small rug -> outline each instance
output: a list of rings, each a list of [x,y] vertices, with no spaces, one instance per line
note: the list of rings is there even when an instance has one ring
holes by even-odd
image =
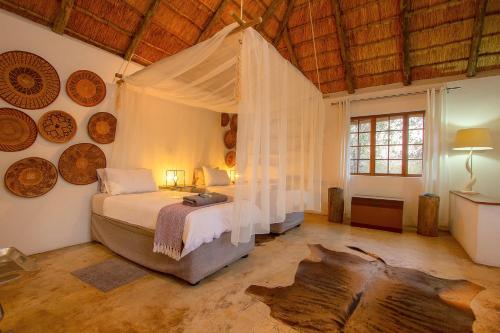
[[[71,273],[82,281],[104,292],[107,292],[132,282],[148,274],[148,272],[131,263],[115,258],[111,258],[100,263],[77,270]]]
[[[418,270],[391,266],[387,264],[378,256],[353,247],[351,249],[362,252],[377,259],[371,262],[353,254],[328,250],[320,245],[310,245],[311,257],[300,262],[292,285],[283,287],[270,288],[252,285],[245,291],[269,306],[273,317],[301,332],[384,333],[419,333],[430,332],[451,333],[472,332],[472,327],[475,317],[470,307],[470,302],[483,288],[469,281],[444,279],[432,276]]]

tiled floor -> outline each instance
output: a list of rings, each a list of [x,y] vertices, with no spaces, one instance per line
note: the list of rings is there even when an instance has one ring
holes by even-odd
[[[400,234],[351,227],[327,222],[323,216],[307,215],[303,226],[258,247],[246,259],[242,259],[201,282],[194,287],[165,275],[151,273],[130,284],[105,293],[85,284],[69,273],[104,260],[114,255],[103,246],[93,243],[75,246],[35,256],[42,270],[34,275],[0,287],[0,300],[7,314],[0,325],[1,330],[17,332],[289,332],[293,330],[270,317],[268,307],[245,294],[245,289],[252,284],[272,286],[292,284],[297,263],[309,255],[307,244],[319,243],[330,249],[350,252],[344,245],[354,245],[379,255],[391,265],[418,269],[433,275],[450,279],[466,279],[486,287],[472,302],[472,308],[477,318],[473,328],[475,332],[500,332],[500,269],[473,264],[460,246],[451,236],[444,234],[437,238],[426,238],[411,232]]]

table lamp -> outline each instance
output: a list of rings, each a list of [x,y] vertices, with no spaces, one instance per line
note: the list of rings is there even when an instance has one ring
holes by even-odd
[[[166,173],[166,186],[171,186],[176,187],[180,186],[181,187],[185,186],[185,171],[183,170],[167,170]]]
[[[489,129],[485,128],[470,128],[468,129],[462,129],[457,131],[453,148],[453,150],[462,150],[469,151],[469,154],[465,164],[466,170],[470,174],[470,178],[464,189],[460,192],[468,194],[478,194],[471,189],[476,182],[476,178],[473,172],[473,166],[472,162],[473,158],[473,151],[491,150],[493,148],[491,135]]]

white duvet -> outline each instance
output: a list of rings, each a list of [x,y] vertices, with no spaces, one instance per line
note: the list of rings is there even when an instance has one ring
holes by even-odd
[[[155,229],[159,211],[165,206],[170,204],[182,202],[183,196],[193,195],[193,193],[180,192],[174,191],[158,191],[136,194],[127,194],[111,196],[105,198],[103,204],[103,215],[107,217],[119,220],[150,229]],[[231,223],[233,203],[226,203],[195,210],[187,215],[182,239],[184,244],[183,251],[181,257],[186,255],[200,246],[204,243],[208,243],[217,238],[223,233],[231,230]]]

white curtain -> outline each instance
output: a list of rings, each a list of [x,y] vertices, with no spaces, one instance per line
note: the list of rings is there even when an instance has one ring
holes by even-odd
[[[235,187],[234,208],[234,218],[232,222],[232,243],[247,242],[254,233],[268,233],[270,223],[283,221],[287,212],[307,210],[320,211],[321,195],[321,169],[323,145],[324,105],[321,92],[293,66],[288,62],[254,29],[246,29],[241,33],[229,35],[238,24],[232,24],[222,30],[210,39],[158,62],[124,79],[119,90],[119,128],[112,161],[120,161],[123,156],[130,156],[130,145],[137,145],[127,137],[140,137],[139,131],[148,131],[143,127],[133,125],[138,122],[154,123],[162,112],[168,107],[161,103],[151,103],[156,98],[221,112],[238,112],[236,172],[238,176]],[[191,149],[195,151],[207,138],[193,131],[188,134],[196,138]],[[148,143],[141,139],[142,144],[155,146],[159,136],[147,133]],[[177,124],[165,124],[165,132]],[[134,154],[143,153],[138,146]],[[162,155],[162,151],[155,150],[154,154]],[[187,122],[191,117],[191,113],[187,112]]]
[[[339,142],[340,148],[339,165],[338,186],[342,188],[344,192],[344,213],[345,217],[349,218],[351,214],[351,203],[350,180],[351,176],[350,167],[350,144],[349,146],[351,116],[350,113],[350,100],[347,98],[338,102],[338,111],[337,122],[339,137],[340,138]]]
[[[439,226],[446,226],[448,223],[448,211],[449,185],[447,141],[446,97],[446,88],[442,88],[438,90],[432,88],[427,90],[427,108],[425,116],[424,151],[424,169],[423,173],[424,191],[430,193],[440,196],[440,211]]]
[[[283,221],[287,212],[308,210],[321,211],[321,175],[324,116],[324,104],[321,93],[294,67],[282,58],[275,48],[264,40],[262,36],[252,29],[248,29],[244,34],[241,58],[241,98],[238,110],[238,127],[236,169],[239,177],[236,183],[235,204],[235,217],[233,221],[232,243],[247,242],[254,233],[268,233],[270,223]],[[248,210],[256,205],[261,213],[257,220],[252,220],[252,216]]]

